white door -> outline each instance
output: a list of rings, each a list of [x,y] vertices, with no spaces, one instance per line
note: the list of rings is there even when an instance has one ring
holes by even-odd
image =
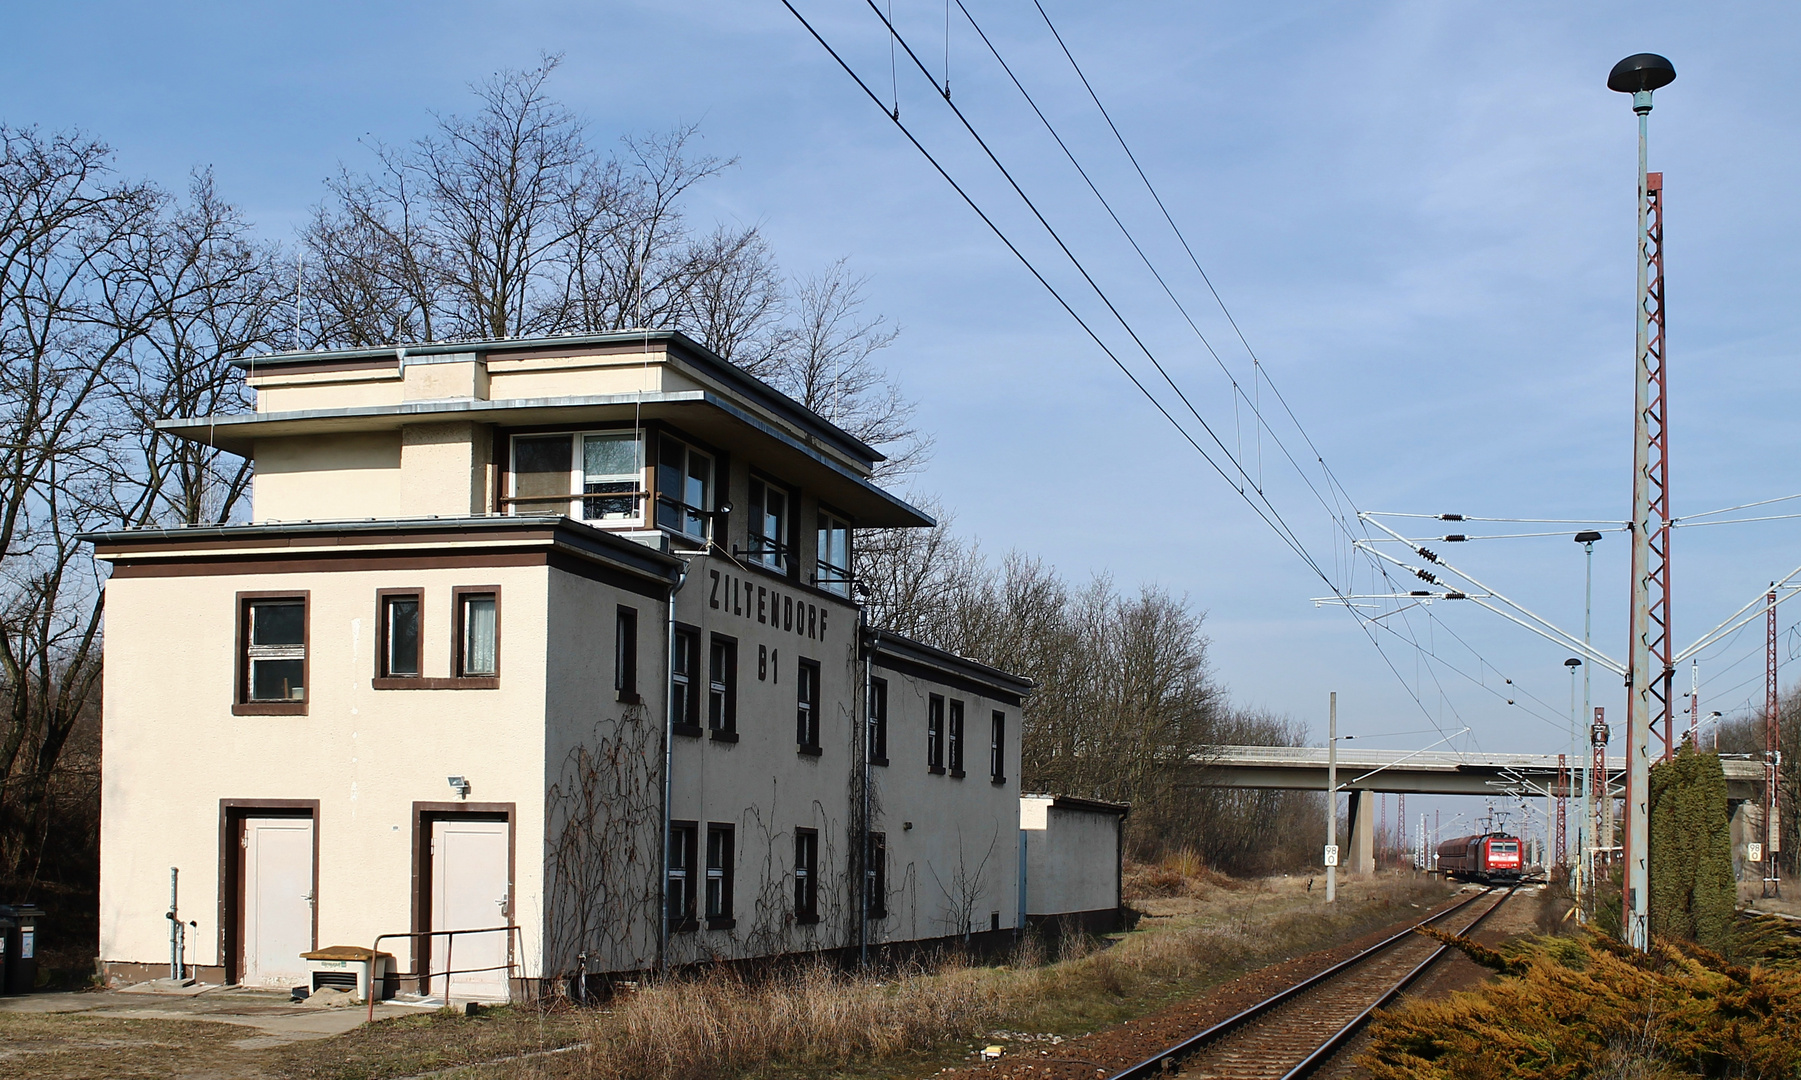
[[[307,964],[300,955],[313,949],[314,861],[313,821],[309,817],[246,818],[243,836],[243,973],[240,980],[246,985],[296,986],[308,984]]]
[[[499,928],[511,922],[508,878],[509,826],[508,821],[447,819],[432,822],[431,906],[433,931]],[[509,935],[501,930],[483,933],[433,937],[431,971],[435,973],[430,983],[433,996],[458,999],[507,1000]]]

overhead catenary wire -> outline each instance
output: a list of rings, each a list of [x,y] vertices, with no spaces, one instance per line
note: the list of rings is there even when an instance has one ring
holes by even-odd
[[[782,0],[783,4],[810,35],[857,85],[862,92],[887,115],[908,141],[995,235],[1120,371],[1203,459],[1233,487],[1251,508],[1335,593],[1341,591],[1306,550],[1286,524],[1280,527],[1270,518],[1276,513],[1271,505],[1267,513],[1245,494],[1231,477],[1193,437],[1080,315],[1042,273],[899,118],[896,111],[891,112],[863,79],[789,0]],[[1427,719],[1437,727],[1437,721],[1412,687],[1408,685],[1379,641],[1367,627],[1362,628],[1389,669]],[[893,34],[892,24],[884,21]],[[1232,456],[1221,448],[1230,461]]]

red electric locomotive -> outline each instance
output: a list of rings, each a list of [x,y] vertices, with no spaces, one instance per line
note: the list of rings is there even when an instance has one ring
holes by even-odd
[[[1450,877],[1482,883],[1517,882],[1522,874],[1521,842],[1519,838],[1503,833],[1484,833],[1441,842],[1437,850],[1439,869]]]

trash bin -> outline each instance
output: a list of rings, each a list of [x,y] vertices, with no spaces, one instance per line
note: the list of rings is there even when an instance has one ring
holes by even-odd
[[[40,908],[28,905],[0,906],[0,917],[13,924],[5,933],[6,938],[4,984],[4,992],[8,994],[24,994],[35,990],[37,971],[36,923],[44,914]]]

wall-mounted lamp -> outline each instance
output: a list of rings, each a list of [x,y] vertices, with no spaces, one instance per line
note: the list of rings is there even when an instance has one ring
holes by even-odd
[[[466,799],[470,792],[472,786],[464,776],[450,776],[446,778],[449,785],[461,798]]]

